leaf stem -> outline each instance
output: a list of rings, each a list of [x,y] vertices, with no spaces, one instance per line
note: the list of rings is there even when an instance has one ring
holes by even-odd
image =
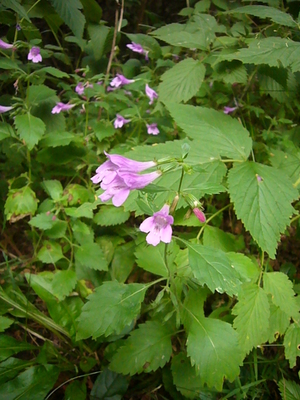
[[[231,203],[229,203],[229,204],[219,210],[206,220],[205,224],[203,225],[199,231],[199,232],[196,239],[197,239],[198,242],[200,238],[200,237],[204,230],[207,224],[215,217],[226,209],[230,207],[231,205]]]

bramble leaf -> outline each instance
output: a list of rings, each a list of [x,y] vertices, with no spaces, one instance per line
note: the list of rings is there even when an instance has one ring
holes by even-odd
[[[296,364],[296,358],[300,356],[300,328],[298,324],[294,323],[288,327],[288,328],[285,334],[283,343],[285,348],[285,356],[289,361],[290,368],[293,368]]]
[[[91,268],[97,270],[104,271],[108,271],[108,265],[104,255],[100,246],[96,243],[91,243],[87,242],[89,243],[84,243],[80,246],[75,248],[75,264],[81,266]]]
[[[201,87],[205,74],[205,67],[201,62],[188,57],[164,73],[161,77],[162,82],[159,85],[158,92],[159,90],[159,97],[161,101],[170,101],[177,103],[182,101],[186,102],[194,96]]]
[[[118,373],[133,375],[137,373],[156,371],[159,367],[161,368],[169,361],[172,351],[171,337],[172,333],[167,327],[156,321],[148,321],[144,324],[140,324],[137,330],[132,331],[129,338],[124,341],[124,345],[119,348],[113,357],[109,368]]]
[[[230,170],[228,180],[230,196],[233,203],[238,218],[242,220],[246,228],[251,234],[262,250],[267,252],[274,259],[277,243],[280,239],[280,234],[289,223],[289,219],[294,210],[290,203],[298,197],[298,192],[293,186],[291,181],[284,172],[269,166],[251,162],[246,162],[235,166]]]
[[[17,115],[15,118],[15,124],[20,138],[24,140],[29,150],[32,150],[42,137],[45,132],[46,127],[43,121],[39,118],[35,117],[28,112],[27,114],[23,115]]]
[[[83,307],[82,312],[79,318],[79,322],[77,336],[77,341],[92,336],[93,340],[102,335],[120,334],[125,327],[131,323],[133,319],[137,318],[140,311],[141,303],[143,301],[147,287],[146,285],[136,283],[128,284],[119,283],[115,281],[105,282],[99,287],[88,297],[88,301]]]
[[[49,264],[54,264],[63,257],[63,255],[61,247],[57,242],[44,241],[42,246],[37,255],[38,259],[43,262]]]
[[[261,288],[254,284],[245,284],[240,291],[239,296],[239,300],[231,312],[236,316],[233,326],[237,331],[239,339],[239,344],[245,353],[249,353],[253,347],[263,343],[267,340],[268,336],[270,309],[268,298],[266,293]]]
[[[94,217],[94,221],[97,225],[104,226],[110,226],[122,224],[128,220],[130,216],[130,212],[126,211],[125,212],[123,207],[117,207],[106,205],[102,206],[98,212]]]

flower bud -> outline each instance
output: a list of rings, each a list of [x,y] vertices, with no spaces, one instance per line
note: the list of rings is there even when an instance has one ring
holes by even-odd
[[[198,208],[194,208],[193,211],[195,215],[198,219],[200,222],[205,223],[206,219],[205,214]]]

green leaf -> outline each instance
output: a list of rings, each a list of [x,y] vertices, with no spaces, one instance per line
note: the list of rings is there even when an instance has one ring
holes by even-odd
[[[205,67],[200,61],[188,58],[177,64],[172,68],[164,73],[161,77],[162,82],[159,85],[158,92],[159,90],[159,100],[168,102],[171,99],[175,103],[183,101],[185,102],[192,98],[197,93],[201,86],[205,75]]]
[[[291,368],[295,367],[296,363],[296,359],[300,354],[300,328],[298,324],[294,323],[288,327],[288,328],[285,334],[283,343],[285,348],[285,356],[289,361],[290,368]]]
[[[126,392],[128,385],[128,381],[124,376],[111,371],[109,369],[105,368],[98,376],[93,386],[91,393],[91,400],[121,400]]]
[[[29,150],[32,150],[42,137],[45,132],[46,127],[43,121],[39,118],[32,116],[29,112],[24,115],[17,115],[15,118],[15,124],[19,135],[21,139],[23,139],[27,146]]]
[[[119,282],[125,282],[130,274],[135,264],[135,260],[134,251],[136,247],[135,242],[131,241],[117,247],[114,254],[111,265],[111,275],[113,281],[115,279]]]
[[[263,287],[265,291],[271,295],[273,303],[289,316],[298,319],[299,317],[299,309],[297,305],[296,300],[295,294],[293,290],[293,283],[289,279],[287,275],[281,272],[268,272],[263,274]]]
[[[23,218],[28,215],[31,215],[35,213],[37,209],[37,201],[35,193],[28,186],[18,189],[11,189],[5,204],[5,214],[13,223],[19,219]]]
[[[269,6],[257,5],[250,5],[242,7],[238,7],[230,11],[226,12],[226,14],[235,14],[237,13],[253,15],[262,19],[269,18],[274,22],[280,25],[296,28],[297,24],[293,19],[290,14]]]
[[[100,142],[104,139],[108,137],[114,136],[116,134],[116,130],[115,129],[111,123],[106,121],[99,121],[94,127],[94,131],[95,135]]]
[[[59,260],[64,257],[62,251],[61,246],[56,242],[44,241],[42,246],[37,255],[38,259],[43,262],[49,264],[54,264]]]
[[[172,358],[172,362],[171,367],[173,379],[175,385],[177,389],[185,398],[196,399],[206,398],[207,390],[203,387],[200,376],[196,374],[195,367],[192,367],[190,361],[186,355],[182,353],[179,353]]]
[[[84,14],[88,20],[92,22],[96,22],[96,23],[100,21],[102,16],[102,9],[96,0],[80,0],[83,6],[84,10]]]
[[[77,277],[75,272],[71,270],[65,270],[61,271],[57,271],[54,276],[52,282],[52,290],[54,295],[61,301],[75,288],[77,280]]]
[[[63,194],[63,188],[61,183],[57,180],[44,180],[41,185],[48,195],[55,201],[56,201],[60,200]]]
[[[0,386],[0,393],[5,393],[5,400],[16,400],[14,399],[23,400],[39,400],[44,399],[48,392],[51,390],[57,379],[60,371],[55,365],[45,365],[33,366],[20,374],[15,378],[5,383]]]
[[[103,253],[100,246],[96,243],[85,243],[78,247],[75,248],[75,264],[81,266],[91,268],[97,270],[103,271],[107,271],[108,267],[107,262]]]
[[[127,34],[128,37],[131,41],[142,45],[143,48],[147,51],[149,51],[149,58],[152,59],[159,59],[162,55],[161,47],[157,40],[150,36],[145,34]]]
[[[290,317],[278,307],[273,304],[275,303],[270,302],[270,325],[268,331],[268,336],[267,340],[270,344],[274,342],[278,339],[279,335],[283,335],[289,326],[290,324]]]
[[[233,326],[238,332],[240,346],[245,353],[249,353],[252,348],[264,343],[267,339],[268,335],[270,310],[267,294],[261,288],[254,284],[245,284],[239,294],[239,300],[231,312],[236,316]]]
[[[144,324],[140,324],[137,330],[132,331],[129,338],[125,340],[124,345],[119,348],[113,357],[109,367],[114,371],[125,375],[128,374],[133,375],[138,373],[155,371],[159,368],[162,368],[170,359],[172,352],[172,348],[171,337],[172,333],[167,327],[156,321],[148,321]]]
[[[26,93],[27,95],[27,100],[28,102],[31,106],[38,105],[42,102],[47,102],[52,100],[53,102],[57,100],[57,98],[55,90],[51,89],[48,87],[44,85],[33,85],[29,86]]]
[[[218,81],[222,80],[226,83],[231,84],[238,83],[247,84],[247,70],[245,66],[239,61],[233,61],[229,62],[223,61],[214,66],[214,71],[212,75],[212,78]]]
[[[238,237],[234,235],[224,231],[216,227],[210,226],[206,226],[204,231],[203,240],[203,245],[217,248],[225,252],[238,251],[243,249],[243,241],[240,240],[241,237]]]
[[[230,324],[219,320],[197,316],[191,313],[190,316],[190,322],[188,325],[187,352],[191,359],[191,363],[196,369],[196,374],[200,376],[200,381],[202,385],[206,384],[210,387],[216,387],[220,392],[222,389],[224,378],[233,381],[239,374],[239,366],[242,361],[242,353],[238,343],[238,336]]]
[[[3,332],[14,323],[14,320],[11,319],[4,316],[0,316],[0,332]],[[0,369],[1,371],[1,367],[0,365]]]
[[[226,253],[220,250],[198,244],[194,244],[184,241],[188,248],[189,252],[189,258],[190,266],[195,277],[202,285],[206,284],[212,292],[217,291],[221,294],[225,292],[232,296],[237,293],[241,284],[240,276],[232,264]]]
[[[98,225],[103,226],[111,226],[121,224],[125,222],[129,219],[130,215],[129,211],[124,211],[124,207],[118,207],[103,205],[95,216],[94,218],[94,222]]]
[[[93,211],[97,206],[97,204],[95,203],[86,202],[77,208],[71,207],[73,208],[65,208],[64,210],[66,214],[70,216],[75,218],[79,218],[83,217],[91,219],[94,217],[93,212]]]
[[[137,259],[136,261],[139,267],[153,274],[165,277],[169,277],[169,269],[172,270],[174,269],[173,263],[176,256],[180,248],[172,242],[168,247],[166,257],[168,265],[166,265],[165,258],[165,244],[161,243],[155,247],[151,246],[147,246],[145,243],[141,243],[137,248],[135,255]]]
[[[65,395],[64,400],[86,400],[87,396],[87,388],[86,384],[84,380],[82,381],[75,380],[68,385],[65,391]],[[101,372],[100,377],[102,374]]]
[[[165,103],[170,112],[174,120],[183,130],[189,137],[198,142],[193,145],[198,146],[206,152],[209,150],[216,158],[222,156],[239,160],[246,160],[251,150],[252,144],[248,131],[236,120],[225,114],[209,108],[201,107],[195,107],[188,105],[182,105],[170,103]]]
[[[30,350],[34,350],[37,348],[36,347],[32,345],[25,342],[20,342],[13,338],[13,337],[2,334],[0,336],[0,361],[4,360],[10,357],[14,354],[16,354],[23,351]]]
[[[90,23],[89,25],[88,23],[88,32],[91,39],[91,44],[93,49],[95,60],[99,60],[103,55],[104,53],[105,45],[108,35],[110,31],[110,28],[102,24],[94,24]]]
[[[283,379],[279,381],[278,386],[281,394],[281,398],[285,400],[300,400],[300,386],[296,382]]]
[[[55,222],[52,218],[53,218],[53,214],[43,213],[41,214],[39,214],[31,219],[29,222],[29,225],[33,226],[42,230],[50,229],[54,226]]]
[[[256,282],[259,276],[260,272],[258,265],[257,265],[249,258],[243,254],[234,252],[228,252],[226,254],[229,259],[231,263],[231,264],[239,274],[240,278],[243,282],[247,282],[251,281]]]
[[[120,334],[125,327],[131,324],[133,320],[137,317],[140,311],[141,303],[143,301],[147,287],[146,285],[138,284],[134,283],[130,284],[119,283],[115,281],[105,282],[99,287],[88,298],[88,303],[85,304],[80,315],[77,336],[77,341],[92,336],[93,340],[102,335]]]
[[[26,11],[22,5],[16,0],[2,0],[1,2],[1,6],[5,7],[3,8],[8,8],[13,10],[14,11],[21,17],[25,19],[30,23],[31,22],[28,16]]]
[[[228,180],[230,196],[233,203],[238,218],[242,220],[246,228],[251,234],[262,250],[267,252],[271,258],[275,258],[277,243],[280,239],[280,235],[289,223],[289,219],[294,211],[291,202],[298,197],[298,193],[285,173],[272,167],[252,162],[246,162],[235,166],[230,170]]]
[[[72,141],[76,141],[76,142],[80,140],[77,136],[72,133],[68,132],[60,131],[54,131],[45,135],[43,138],[40,143],[40,146],[45,147],[52,147],[65,146],[69,145]]]
[[[5,361],[1,362],[0,367],[0,385],[4,383],[18,375],[19,371],[22,370],[30,364],[30,362],[28,363],[27,361],[21,360],[17,358],[12,357],[8,357]]]
[[[281,66],[286,67],[290,66],[293,72],[300,71],[300,60],[298,56],[300,48],[300,42],[295,42],[287,38],[273,37],[263,39],[255,39],[252,41],[247,49],[243,48],[232,54],[225,54],[220,57],[220,59],[232,60],[237,59],[241,61],[245,64],[266,64],[270,66],[277,67]]]
[[[67,73],[60,70],[56,68],[52,67],[43,67],[35,72],[35,74],[38,74],[47,73],[52,76],[59,78],[69,78],[69,76]]]
[[[0,141],[10,137],[13,137],[14,135],[14,131],[12,127],[8,124],[3,122],[0,122]]]
[[[270,154],[270,160],[272,164],[275,168],[283,171],[290,177],[293,182],[296,182],[300,175],[300,153],[296,152],[293,154],[286,152],[284,152],[280,150],[272,149],[271,153]]]
[[[69,27],[77,38],[82,38],[84,29],[85,22],[85,18],[83,14],[78,10],[82,9],[82,5],[79,0],[71,0],[73,1],[65,0],[50,0],[51,4],[55,10],[62,19]]]

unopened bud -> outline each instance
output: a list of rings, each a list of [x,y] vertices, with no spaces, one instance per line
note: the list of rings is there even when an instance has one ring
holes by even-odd
[[[194,208],[193,211],[195,215],[198,219],[200,222],[204,223],[206,220],[205,214],[198,208]]]
[[[175,210],[177,206],[180,196],[177,194],[174,198],[170,208],[170,213],[172,214]]]

